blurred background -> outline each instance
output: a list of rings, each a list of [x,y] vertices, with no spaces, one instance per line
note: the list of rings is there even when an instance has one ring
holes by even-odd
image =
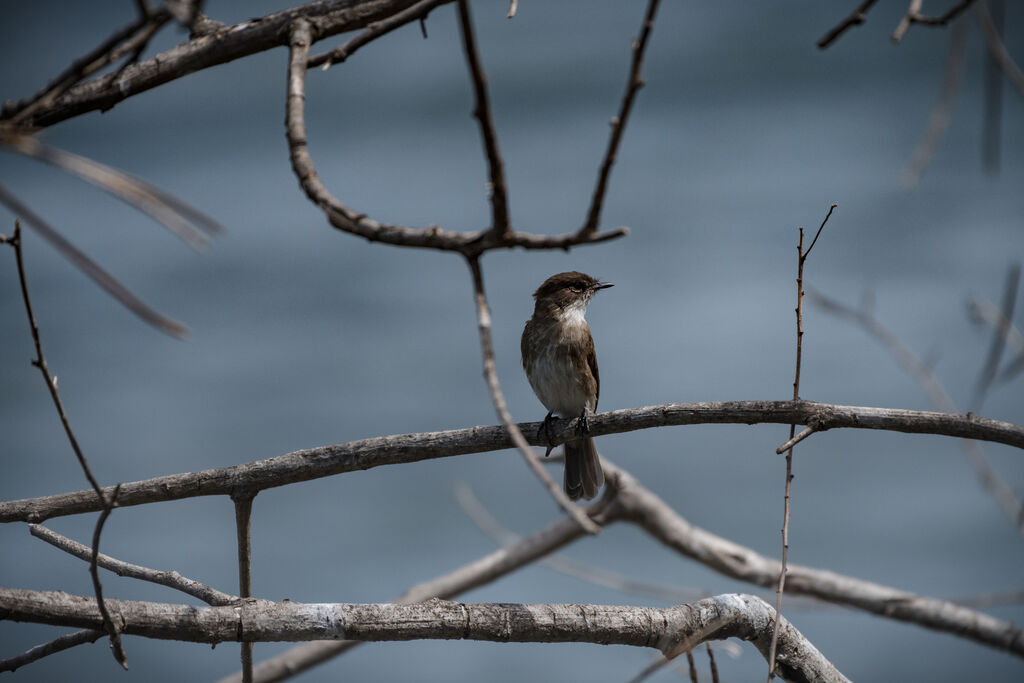
[[[941,87],[952,30],[913,26],[898,47],[888,39],[907,3],[884,2],[826,51],[814,43],[859,4],[849,2],[663,3],[649,48],[642,89],[612,175],[602,226],[632,228],[628,238],[563,253],[490,252],[483,260],[500,376],[514,418],[537,421],[545,415],[519,367],[519,337],[537,285],[554,272],[577,268],[617,285],[596,298],[589,313],[601,366],[603,411],[671,402],[790,398],[792,390],[797,227],[815,230],[833,201],[839,204],[806,266],[805,285],[852,305],[873,292],[875,315],[933,368],[961,409],[967,411],[992,335],[966,316],[969,296],[999,302],[1009,266],[1024,257],[1024,109],[1019,91],[1004,88],[999,173],[983,165],[985,50],[977,22],[969,15],[963,78],[945,139],[916,187],[901,181]],[[138,212],[53,168],[6,153],[0,156],[2,181],[147,302],[189,325],[188,341],[170,339],[138,321],[30,231],[24,237],[29,280],[48,360],[92,469],[103,484],[224,466],[364,437],[497,423],[482,376],[469,271],[457,256],[371,244],[333,229],[302,194],[290,170],[283,128],[286,50],[281,48],[192,75],[44,132],[44,141],[137,175],[205,210],[228,228],[208,253],[197,255]],[[468,485],[503,526],[522,535],[537,531],[561,514],[513,450],[370,470],[262,492],[254,502],[253,590],[259,597],[300,601],[380,602],[495,549],[452,495],[457,482]],[[837,430],[816,436],[796,448],[789,560],[932,596],[950,598],[1022,589],[1023,539],[979,483],[953,438]],[[471,230],[487,226],[486,174],[453,5],[432,12],[426,41],[415,24],[370,44],[341,66],[308,74],[308,123],[312,155],[326,184],[341,200],[381,221]],[[516,19],[506,20],[507,2],[472,3],[517,229],[556,235],[582,224],[646,2],[521,2]],[[598,447],[695,524],[775,558],[780,554],[785,425],[664,428],[600,438]],[[299,680],[627,680],[653,660],[654,652],[625,647],[414,642],[368,645],[305,674]],[[0,499],[11,500],[86,488],[36,369],[11,251],[0,250]],[[848,676],[863,680],[1021,680],[1024,661],[970,642],[851,610],[794,605],[785,615]],[[116,510],[107,524],[102,549],[120,559],[189,576],[232,593],[237,590],[232,503],[219,496]],[[1,29],[0,99],[24,98],[133,17],[133,2],[6,3]],[[806,305],[802,397],[841,404],[931,409],[924,391],[861,329]],[[120,671],[102,640],[19,670],[11,680],[173,681],[213,679],[238,670],[238,649],[128,638],[129,672]],[[619,524],[567,548],[567,556],[635,579],[702,591],[771,593],[731,581],[665,549],[634,527]],[[0,525],[0,585],[91,594],[87,565],[30,537],[24,524]],[[460,597],[465,601],[659,604],[532,566]],[[1020,381],[995,385],[979,413],[1021,424],[1024,394]],[[56,636],[64,629],[0,622],[4,658]],[[103,574],[106,596],[187,603],[180,593]],[[206,13],[229,24],[280,9],[287,3],[209,0]],[[723,682],[763,676],[766,663],[745,643],[737,657],[718,655]],[[984,451],[1011,488],[1024,490],[1024,458],[1013,448],[984,444]],[[1024,62],[1024,6],[1006,2],[1006,45]],[[88,543],[96,515],[54,519],[48,527]],[[173,27],[158,35],[146,57],[187,38]],[[1024,607],[994,606],[990,613],[1021,623]],[[257,662],[289,647],[257,644]],[[11,234],[14,216],[0,208],[0,233]]]

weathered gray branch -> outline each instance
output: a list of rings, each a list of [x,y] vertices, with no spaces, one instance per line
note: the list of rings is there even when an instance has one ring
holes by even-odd
[[[228,495],[239,490],[260,490],[373,467],[511,448],[513,444],[503,426],[480,426],[466,429],[386,436],[297,451],[284,455],[229,467],[165,476],[122,484],[118,503],[120,507],[210,495]],[[971,415],[957,415],[936,412],[834,405],[805,401],[739,401],[735,402],[676,403],[600,413],[590,419],[590,431],[595,436],[663,426],[706,424],[756,424],[761,423],[814,425],[818,432],[835,428],[856,428],[934,434],[991,441],[1024,448],[1024,426]],[[0,522],[40,522],[53,517],[97,511],[99,507],[94,492],[90,490],[0,503]],[[556,444],[574,436],[575,420],[555,421],[553,432]],[[536,438],[539,421],[517,425],[532,445],[542,446]]]
[[[302,16],[313,23],[319,39],[366,27],[370,24],[388,17],[415,4],[416,0],[318,0],[230,26],[225,26],[181,44],[149,59],[127,67],[119,74],[108,74],[77,85],[49,106],[40,107],[25,121],[18,123],[30,127],[46,127],[90,111],[107,110],[127,98],[197,71],[288,44],[290,24]],[[16,107],[0,115],[0,122],[17,111]]]
[[[123,633],[153,638],[212,643],[246,640],[254,642],[338,639],[369,641],[401,641],[423,639],[461,639],[500,642],[582,642],[654,647],[668,654],[682,640],[698,642],[736,637],[752,642],[765,655],[776,613],[769,605],[755,595],[729,594],[708,598],[692,604],[666,608],[619,606],[551,604],[464,604],[437,599],[415,604],[359,604],[274,602],[252,599],[237,606],[207,607],[109,599],[108,604],[123,624]],[[100,624],[94,599],[60,592],[0,589],[0,619],[95,628]],[[782,619],[778,660],[780,673],[785,679],[807,681],[843,681],[848,680],[794,627]]]

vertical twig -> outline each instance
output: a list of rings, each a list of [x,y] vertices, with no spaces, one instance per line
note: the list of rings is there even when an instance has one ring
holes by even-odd
[[[472,274],[480,340],[483,358],[484,375],[497,413],[514,443],[536,476],[545,484],[552,496],[560,506],[578,522],[583,529],[592,534],[600,533],[600,526],[591,519],[584,510],[573,503],[566,495],[562,489],[548,474],[514,421],[507,407],[496,373],[491,333],[490,313],[484,289],[482,274],[479,262],[479,256],[471,255],[466,257]]]
[[[1003,97],[1003,81],[1002,68],[998,59],[990,51],[985,58],[982,159],[984,169],[991,174],[999,174],[1000,162]],[[992,0],[990,14],[994,31],[1001,44],[1003,37],[1004,15],[1005,6],[1004,0]]]
[[[231,496],[235,509],[239,582],[239,596],[244,599],[252,597],[251,586],[251,516],[253,500],[256,494],[252,492],[240,492]],[[241,663],[243,683],[253,683],[253,643],[242,640],[241,645]]]
[[[596,234],[598,227],[604,199],[611,170],[616,158],[617,150],[637,93],[645,84],[641,74],[641,67],[650,34],[653,28],[659,0],[649,0],[640,36],[633,41],[631,66],[626,88],[618,114],[611,121],[611,135],[601,167],[585,223],[580,229],[579,235]]]
[[[708,657],[710,670],[712,678],[712,683],[719,683],[719,676],[717,664],[714,655],[713,649],[710,642],[705,643]]]
[[[490,199],[492,208],[492,219],[491,232],[495,238],[503,238],[511,232],[502,159],[499,152],[495,128],[491,114],[486,84],[486,78],[481,65],[475,41],[469,9],[468,0],[457,0],[460,27],[466,59],[473,82],[475,97],[474,115],[479,123],[489,170]]]
[[[769,663],[768,682],[772,681],[775,675],[776,657],[779,630],[782,614],[782,600],[784,592],[787,567],[789,543],[788,531],[790,516],[790,496],[791,492],[793,444],[786,451],[786,473],[784,493],[784,514],[781,532],[782,538],[781,566],[777,585],[776,614],[769,651]],[[804,333],[802,316],[803,284],[804,265],[826,224],[837,205],[832,203],[809,247],[804,251],[804,229],[799,227],[797,288],[796,323],[796,358],[793,388],[793,401],[799,400],[799,393],[802,359],[802,338]],[[789,437],[792,442],[795,435],[796,425],[791,424]]]
[[[88,464],[72,428],[58,390],[57,378],[50,373],[43,350],[38,326],[29,294],[22,247],[20,222],[16,221],[12,238],[2,237],[1,242],[7,243],[14,248],[20,288],[37,357],[30,362],[40,370],[59,416],[65,433],[86,478],[103,508],[94,531],[90,572],[99,610],[103,620],[104,627],[110,639],[111,647],[115,660],[127,670],[127,659],[121,643],[118,629],[111,618],[103,599],[97,564],[100,538],[104,524],[115,506],[120,484],[115,488],[109,500],[104,495]]]
[[[994,329],[992,340],[987,358],[977,382],[972,407],[972,411],[979,412],[996,373],[1005,347],[1005,342],[1010,328],[1020,281],[1021,267],[1019,263],[1015,263],[1009,269],[1005,285],[999,322]]]

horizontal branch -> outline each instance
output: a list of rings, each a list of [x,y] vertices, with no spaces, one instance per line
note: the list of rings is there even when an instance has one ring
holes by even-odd
[[[104,75],[73,87],[55,102],[47,106],[41,106],[19,125],[37,128],[49,126],[90,111],[107,110],[125,99],[197,71],[288,44],[288,28],[297,18],[305,18],[314,23],[318,39],[363,28],[416,4],[416,0],[319,0],[229,26],[224,26],[174,47],[147,60],[128,66],[118,73]],[[11,117],[19,110],[17,105],[0,113],[0,121]]]
[[[370,604],[272,602],[253,598],[237,606],[209,607],[108,599],[108,607],[119,616],[123,634],[203,643],[299,641],[337,639],[368,641],[403,641],[423,639],[459,639],[498,642],[581,642],[653,647],[670,654],[681,641],[691,644],[734,637],[750,641],[765,655],[775,616],[774,610],[756,595],[728,594],[708,598],[692,604],[666,608],[564,604],[467,604],[441,600],[405,605],[392,603]],[[0,619],[95,628],[99,623],[94,599],[60,592],[0,589]],[[778,663],[782,677],[795,680],[847,681],[796,628],[782,619]]]
[[[296,451],[288,454],[228,467],[164,476],[122,484],[118,500],[119,507],[211,495],[226,495],[245,490],[256,491],[357,470],[509,448],[513,445],[504,426],[499,425],[455,430],[386,436]],[[1024,427],[969,414],[959,415],[936,412],[835,405],[805,401],[740,401],[732,402],[677,403],[606,412],[590,417],[590,434],[599,436],[655,427],[706,424],[796,424],[812,426],[819,432],[836,428],[854,428],[932,434],[983,440],[1024,448]],[[93,490],[75,492],[0,503],[0,523],[19,522],[39,523],[52,517],[98,511],[100,507]],[[555,444],[575,436],[575,420],[553,421]],[[519,429],[533,446],[547,445],[536,438],[541,422],[519,423]]]

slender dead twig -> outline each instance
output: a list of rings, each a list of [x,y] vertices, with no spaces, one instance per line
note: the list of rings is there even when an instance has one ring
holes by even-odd
[[[340,64],[363,46],[384,35],[413,21],[425,19],[434,8],[455,0],[422,0],[410,7],[386,18],[369,25],[359,34],[341,46],[329,52],[310,57],[307,62],[307,68],[313,68],[319,66],[325,70],[336,64]]]
[[[498,147],[496,131],[491,113],[486,81],[476,45],[470,13],[468,0],[457,0],[459,23],[466,61],[470,72],[475,96],[474,117],[478,120],[489,170],[489,186],[492,215],[490,233],[493,239],[501,239],[509,235],[511,231],[508,209],[506,187],[501,156]]]
[[[772,633],[770,649],[768,679],[769,683],[774,678],[776,667],[776,660],[775,656],[778,630],[782,612],[782,602],[785,585],[788,558],[791,484],[793,478],[792,469],[793,448],[801,438],[794,438],[796,423],[790,425],[789,440],[785,446],[786,457],[783,522],[781,531],[782,541],[781,566],[777,585],[775,611],[779,616]],[[795,373],[793,385],[793,401],[799,400],[799,392],[802,362],[803,312],[803,276],[805,263],[833,212],[837,206],[833,202],[809,246],[804,250],[804,229],[799,227],[797,288],[796,323],[796,352]],[[814,431],[815,425],[809,425],[802,439]]]
[[[24,261],[20,221],[16,221],[13,238],[3,240],[14,249],[21,293],[36,354],[31,364],[40,370],[60,419],[65,434],[83,472],[102,510],[94,530],[90,572],[99,610],[103,620],[104,627],[109,636],[114,656],[120,665],[127,670],[127,661],[121,643],[117,627],[111,619],[102,596],[102,589],[97,566],[99,542],[103,526],[116,503],[120,485],[115,487],[108,498],[94,476],[74,433],[58,390],[57,378],[51,374],[43,351],[39,329],[30,298]]]
[[[956,405],[937,378],[930,366],[919,358],[874,316],[867,305],[858,310],[815,291],[810,291],[811,300],[828,313],[854,321],[886,348],[897,363],[921,385],[932,405],[943,411],[957,412]],[[1009,520],[1014,524],[1020,534],[1024,536],[1024,504],[1013,489],[998,475],[978,443],[973,440],[958,440],[960,445],[983,488],[996,500]]]
[[[231,495],[235,509],[239,586],[239,596],[243,599],[250,598],[252,594],[251,583],[251,517],[253,501],[256,493],[244,491]],[[253,641],[241,639],[241,666],[243,683],[253,683]]]
[[[1024,71],[1016,63],[1008,52],[1000,35],[1000,31],[985,2],[980,2],[977,6],[976,12],[990,54],[1000,66],[1007,78],[1020,94],[1024,95]]]
[[[631,64],[627,83],[618,114],[611,121],[611,133],[585,222],[579,231],[579,235],[595,235],[598,229],[603,204],[611,169],[615,161],[617,151],[637,93],[645,85],[641,73],[641,68],[648,40],[653,29],[659,0],[649,0],[640,36],[633,40]]]
[[[825,49],[851,27],[862,24],[866,21],[867,13],[878,0],[865,0],[852,12],[842,21],[825,34],[817,43],[818,49]]]
[[[988,325],[996,330],[1006,329],[1005,342],[1014,356],[1012,360],[1008,361],[997,377],[997,381],[1002,382],[1010,381],[1024,370],[1024,333],[1010,320],[1004,318],[999,308],[989,302],[976,298],[971,298],[968,302],[968,314],[973,323]]]
[[[994,329],[989,351],[976,383],[974,398],[972,403],[974,411],[980,411],[986,396],[996,376],[1010,330],[1020,281],[1021,267],[1019,263],[1014,263],[1008,270],[1004,291],[998,326]]]
[[[562,489],[548,474],[517,425],[512,419],[499,384],[496,372],[491,334],[490,312],[484,289],[483,280],[478,257],[467,258],[472,277],[483,363],[484,374],[496,412],[507,430],[510,439],[518,449],[535,475],[542,481],[560,507],[566,511],[583,529],[592,534],[598,534],[601,528],[578,506],[571,501]]]
[[[920,24],[933,27],[946,25],[973,4],[975,0],[964,0],[953,6],[940,16],[927,16],[920,12],[924,0],[911,0],[907,11],[901,19],[891,38],[893,42],[899,43],[906,32],[912,24]]]
[[[959,21],[951,31],[949,49],[942,83],[938,96],[929,116],[921,137],[901,175],[901,182],[904,187],[909,188],[915,187],[932,162],[948,128],[956,96],[961,86],[965,63],[967,26]]]
[[[30,208],[0,184],[0,203],[6,206],[16,215],[27,222],[36,232],[46,240],[63,256],[130,311],[147,323],[167,334],[181,339],[186,335],[187,329],[184,325],[160,313],[142,301],[110,274],[82,252]]]
[[[8,671],[13,672],[19,668],[54,654],[78,645],[94,642],[105,635],[103,630],[85,629],[68,634],[59,637],[46,643],[33,647],[21,654],[0,661],[0,672]]]

